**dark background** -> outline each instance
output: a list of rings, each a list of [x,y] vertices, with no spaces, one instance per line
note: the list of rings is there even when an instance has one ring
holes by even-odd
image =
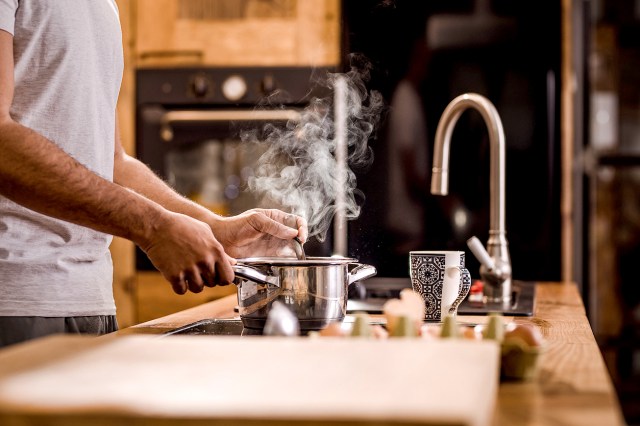
[[[420,92],[422,98],[428,135],[427,164],[431,168],[434,137],[438,121],[446,105],[455,97],[465,92],[477,92],[492,100],[502,118],[507,144],[506,171],[506,227],[515,280],[560,281],[560,62],[561,32],[560,1],[519,2],[502,0],[490,2],[492,14],[513,19],[516,31],[506,38],[484,46],[462,46],[452,49],[430,50],[431,58]],[[474,234],[486,245],[489,227],[489,146],[486,128],[477,111],[466,111],[461,117],[454,132],[451,147],[449,196],[432,196],[429,190],[430,172],[422,190],[426,229],[419,249],[466,250],[467,265],[473,277],[477,277],[479,265],[467,249],[466,240]],[[466,0],[424,1],[401,0],[387,1],[358,0],[343,2],[345,69],[351,52],[363,54],[372,62],[372,72],[368,87],[381,92],[388,106],[395,87],[409,68],[412,50],[417,40],[425,40],[428,17],[441,13],[472,14],[475,2]],[[388,107],[375,136],[369,143],[376,157],[370,168],[354,170],[358,177],[358,187],[364,194],[361,217],[349,224],[349,255],[378,267],[378,276],[408,276],[408,252],[395,249],[398,239],[383,223],[387,209],[388,179],[385,157],[388,149]],[[470,226],[463,232],[456,230],[447,207],[455,198],[470,212]],[[466,75],[461,70],[474,70]]]

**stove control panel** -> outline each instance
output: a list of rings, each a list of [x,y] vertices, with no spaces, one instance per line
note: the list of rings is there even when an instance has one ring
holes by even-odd
[[[220,106],[236,104],[256,105],[268,97],[271,104],[304,104],[314,97],[323,97],[331,96],[331,89],[328,85],[320,83],[326,73],[336,71],[330,68],[292,67],[229,67],[211,68],[200,67],[196,68],[141,68],[136,71],[136,90],[137,104],[156,104],[177,106],[199,104],[197,105]]]
[[[199,73],[195,75],[191,81],[190,87],[191,91],[196,98],[205,98],[209,94],[212,89],[212,84],[208,77],[204,74]]]
[[[225,79],[223,83],[221,88],[223,95],[227,100],[235,102],[240,100],[246,95],[247,91],[247,84],[245,79],[241,75],[234,74]]]
[[[277,88],[277,86],[274,75],[269,73],[262,79],[260,87],[263,94],[266,95],[271,95]]]

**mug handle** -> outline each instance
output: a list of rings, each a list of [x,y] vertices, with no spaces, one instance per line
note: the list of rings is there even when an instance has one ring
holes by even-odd
[[[448,313],[454,315],[452,314],[456,314],[458,306],[459,306],[469,293],[471,285],[471,279],[470,272],[466,268],[458,266],[451,266],[446,269],[458,269],[460,272],[460,277],[458,297],[454,301],[449,309]]]

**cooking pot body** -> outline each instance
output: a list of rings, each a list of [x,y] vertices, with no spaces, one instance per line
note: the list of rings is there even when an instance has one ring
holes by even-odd
[[[298,318],[301,330],[315,330],[323,328],[331,322],[341,321],[345,317],[349,284],[358,280],[375,274],[375,267],[358,275],[354,271],[364,265],[350,263],[313,265],[306,262],[300,265],[291,264],[281,265],[264,262],[251,263],[247,261],[248,266],[267,276],[277,278],[278,284],[266,283],[244,278],[237,278],[239,311],[244,326],[248,328],[263,329],[272,304],[277,300],[286,305]]]

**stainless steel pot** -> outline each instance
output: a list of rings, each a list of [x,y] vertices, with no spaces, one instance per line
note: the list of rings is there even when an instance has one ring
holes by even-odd
[[[346,313],[348,286],[358,281],[375,275],[377,271],[373,266],[357,263],[356,259],[340,257],[307,257],[304,261],[293,258],[262,257],[239,259],[234,268],[238,290],[237,294],[240,316],[245,327],[257,329],[263,328],[272,304],[277,300],[285,304],[298,318],[301,330],[314,330],[323,328],[330,322],[341,321]]]

